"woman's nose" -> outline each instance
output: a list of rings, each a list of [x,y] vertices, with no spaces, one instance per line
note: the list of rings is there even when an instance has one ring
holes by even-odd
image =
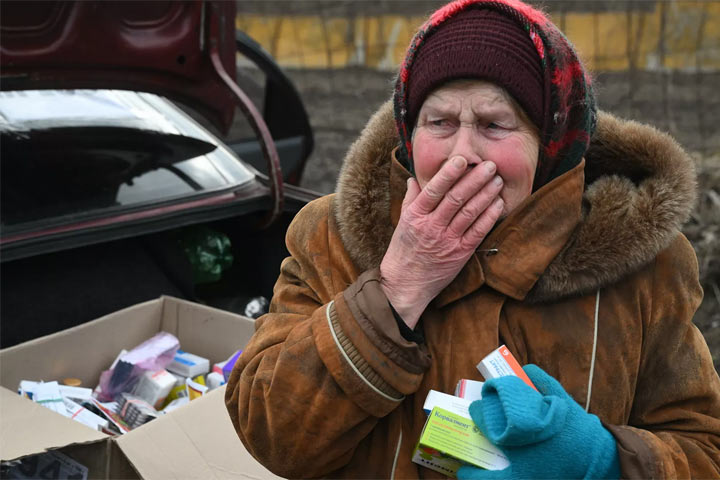
[[[481,146],[476,134],[474,125],[468,124],[462,124],[455,133],[451,151],[448,158],[451,158],[457,155],[460,155],[467,159],[468,164],[480,163],[481,159]]]

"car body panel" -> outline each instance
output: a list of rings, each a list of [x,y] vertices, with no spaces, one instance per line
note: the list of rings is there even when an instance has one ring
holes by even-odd
[[[3,90],[103,88],[153,92],[184,103],[202,113],[222,131],[226,131],[232,120],[235,102],[232,92],[226,88],[215,70],[208,53],[211,44],[217,46],[224,66],[229,75],[234,76],[236,47],[234,33],[235,3],[230,1],[109,1],[88,0],[84,1],[0,1],[0,78]],[[210,28],[210,22],[220,22],[219,28]],[[219,32],[215,38],[210,32]]]

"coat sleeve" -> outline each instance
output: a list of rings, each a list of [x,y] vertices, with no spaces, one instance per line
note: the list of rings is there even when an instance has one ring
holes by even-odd
[[[286,241],[290,255],[283,263],[276,283],[269,313],[257,320],[255,333],[240,357],[228,382],[226,404],[237,433],[251,454],[275,474],[288,477],[313,477],[326,475],[347,464],[358,444],[373,430],[379,419],[387,415],[401,403],[404,396],[416,391],[430,360],[423,346],[403,339],[381,288],[377,269],[365,272],[355,278],[354,269],[339,239],[332,215],[332,198],[324,197],[309,204],[298,214],[288,230]]]
[[[676,241],[657,257],[653,278],[651,306],[645,328],[640,369],[631,416],[627,426],[609,426],[617,440],[623,478],[720,478],[720,381],[704,338],[692,322],[692,318],[702,298],[702,290],[698,282],[698,269],[696,257],[687,239],[680,235]]]

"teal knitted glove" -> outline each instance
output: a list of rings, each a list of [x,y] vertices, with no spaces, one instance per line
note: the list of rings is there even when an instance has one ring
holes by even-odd
[[[487,438],[504,452],[511,463],[508,469],[493,471],[470,467],[463,467],[456,473],[459,479],[481,480],[488,479],[530,479],[551,478],[618,479],[620,475],[618,454],[615,438],[603,426],[597,416],[587,413],[563,388],[560,383],[535,365],[526,365],[524,370],[540,393],[534,390],[517,377],[508,376],[487,380],[482,389],[482,399],[471,403],[470,412],[473,420]]]

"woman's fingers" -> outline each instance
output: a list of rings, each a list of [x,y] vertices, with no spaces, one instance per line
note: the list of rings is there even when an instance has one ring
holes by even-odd
[[[480,188],[468,201],[463,204],[450,223],[448,227],[449,231],[459,236],[463,235],[468,228],[482,215],[498,196],[503,186],[503,182],[500,176],[495,175]],[[438,210],[442,207],[438,207]]]
[[[418,214],[422,215],[426,215],[433,211],[440,202],[445,198],[446,194],[450,189],[465,172],[467,165],[467,160],[460,156],[456,156],[443,164],[439,170],[430,180],[421,191],[415,200],[414,205]]]
[[[421,190],[419,185],[417,181],[414,177],[409,177],[407,181],[407,189],[402,204],[402,210],[405,210],[417,197]]]
[[[469,248],[475,249],[482,242],[498,220],[503,212],[504,204],[503,200],[498,196],[488,208],[483,211],[483,212],[466,231],[463,237],[463,243]]]
[[[493,162],[486,161],[468,170],[460,180],[456,182],[441,201],[433,213],[436,222],[441,225],[450,225],[456,215],[466,216],[473,213],[475,218],[469,218],[463,229],[451,228],[452,232],[460,234],[471,224],[484,209],[477,211],[477,202],[476,198],[479,193],[489,194],[494,197],[499,190],[498,185],[492,182],[494,176],[497,169]],[[490,198],[483,207],[489,206]]]

